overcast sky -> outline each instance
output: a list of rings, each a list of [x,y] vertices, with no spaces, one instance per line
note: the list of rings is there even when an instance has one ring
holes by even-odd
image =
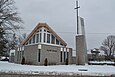
[[[69,47],[75,48],[76,22],[76,11],[74,10],[75,6],[75,4],[76,0],[15,0],[16,4],[15,5],[18,9],[18,11],[24,22],[24,25],[25,29],[20,31],[21,33],[26,32],[26,33],[30,33],[32,30],[38,23],[43,22],[47,23],[50,27],[54,29],[54,30],[60,37],[66,41]],[[109,35],[115,35],[115,4],[114,6],[115,0],[79,0],[80,9],[79,10],[79,16],[83,17],[85,21],[85,28],[87,45],[88,49],[97,48],[99,48],[103,40]]]

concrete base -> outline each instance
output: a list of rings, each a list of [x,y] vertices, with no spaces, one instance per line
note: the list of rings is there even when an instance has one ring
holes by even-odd
[[[86,61],[86,54],[87,56],[86,52],[87,50],[85,40],[85,36],[83,35],[79,35],[77,36],[76,37],[76,64],[79,65],[85,65]]]

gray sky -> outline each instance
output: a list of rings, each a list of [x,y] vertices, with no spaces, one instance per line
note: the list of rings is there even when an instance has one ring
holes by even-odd
[[[15,5],[18,9],[18,13],[19,11],[20,15],[24,21],[24,25],[25,29],[19,32],[23,33],[22,32],[30,33],[33,28],[40,22],[44,22],[48,24],[51,28],[53,28],[56,33],[63,39],[67,42],[69,47],[75,48],[75,42],[76,24],[76,11],[74,10],[75,6],[75,1],[77,0],[15,0],[16,4]],[[85,28],[87,45],[88,49],[95,48],[95,47],[98,48],[101,44],[104,39],[109,35],[115,35],[115,15],[115,4],[114,6],[115,0],[79,0],[80,9],[79,10],[79,15],[84,18],[85,22]]]

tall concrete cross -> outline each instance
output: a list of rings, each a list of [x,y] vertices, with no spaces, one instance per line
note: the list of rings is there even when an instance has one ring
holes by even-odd
[[[78,10],[80,7],[78,5],[78,1],[76,1],[76,9],[75,7],[76,11],[77,15],[76,13],[77,19],[77,34],[79,34],[79,23],[78,14]]]
[[[86,45],[85,34],[84,23],[82,22],[84,22],[83,18],[79,17],[78,14],[78,10],[80,7],[78,5],[78,1],[76,1],[76,9],[75,7],[76,11],[77,15],[76,14],[77,18],[77,29],[76,42],[76,64],[79,65],[85,65],[86,61],[86,54],[87,56],[86,51],[87,51],[86,48],[87,50]],[[81,34],[80,32],[81,30]],[[81,29],[80,30],[80,28],[81,28]]]

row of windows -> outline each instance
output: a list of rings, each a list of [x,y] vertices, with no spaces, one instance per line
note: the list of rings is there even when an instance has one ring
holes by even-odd
[[[64,53],[63,55],[61,50],[60,55],[60,62],[62,62],[62,56],[65,56],[63,58],[65,59],[63,59],[65,63],[66,59],[70,58],[69,57],[69,52],[64,52]],[[40,62],[41,53],[41,49],[38,49],[38,62]]]
[[[31,44],[37,43],[42,41],[41,40],[42,33],[40,33],[35,35],[34,35],[32,39],[28,40],[30,41],[26,43],[26,45]]]
[[[18,46],[17,51],[24,51],[24,46],[23,47],[19,47]]]
[[[60,43],[51,33],[42,32],[44,33],[39,32],[38,33],[34,35],[32,39],[28,40],[30,41],[25,44],[28,45],[38,43],[40,42],[41,44],[41,42],[46,43],[54,44],[59,45],[63,45],[61,44]]]
[[[23,56],[24,56],[24,51],[18,51],[17,54],[17,61],[21,61]]]

